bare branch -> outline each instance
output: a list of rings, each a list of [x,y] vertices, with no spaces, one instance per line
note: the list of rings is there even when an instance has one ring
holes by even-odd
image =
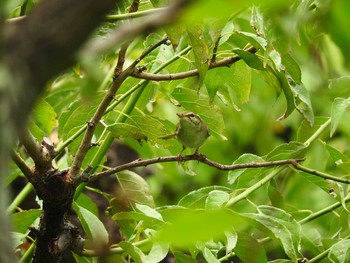
[[[183,162],[193,160],[195,160],[213,167],[218,169],[227,171],[230,170],[234,170],[246,168],[253,168],[270,167],[284,165],[295,165],[304,160],[302,159],[290,159],[274,161],[264,162],[255,162],[238,164],[226,165],[218,163],[214,161],[210,160],[203,154],[197,153],[197,154],[182,156],[181,155],[173,156],[158,157],[150,159],[144,160],[139,159],[110,169],[105,171],[94,174],[87,178],[85,178],[82,180],[92,181],[104,176],[110,175],[121,171],[130,169],[138,167],[147,166],[152,164],[168,162]]]
[[[181,79],[197,76],[199,74],[197,69],[193,69],[185,72],[181,72],[172,74],[156,74],[139,71],[134,71],[132,75],[133,77],[143,79],[158,81],[165,81]],[[223,59],[219,61],[211,61],[210,66],[209,64],[209,69],[212,69],[220,67],[229,67],[236,62],[242,59],[240,57],[236,55],[234,56],[228,57]],[[246,51],[252,53],[256,53],[257,49],[254,47],[249,47],[251,48],[246,49]]]

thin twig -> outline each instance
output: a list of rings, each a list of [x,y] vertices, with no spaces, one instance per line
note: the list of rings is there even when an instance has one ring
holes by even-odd
[[[322,178],[339,182],[347,184],[350,184],[350,180],[345,178],[337,177],[323,172],[312,169],[309,168],[301,165],[297,163],[294,163],[293,165],[295,169],[314,175],[315,175]]]
[[[198,153],[197,154],[182,156],[178,155],[176,156],[172,156],[158,157],[145,160],[140,159],[112,168],[108,170],[91,175],[90,177],[84,179],[89,181],[97,179],[101,177],[113,174],[121,171],[130,169],[138,167],[147,166],[152,164],[168,162],[183,162],[193,160],[195,160],[221,170],[233,170],[247,168],[256,168],[277,166],[284,165],[293,165],[296,163],[303,161],[303,159],[291,159],[275,161],[265,162],[255,162],[238,164],[226,165],[218,163],[214,161],[210,160],[202,154]]]
[[[187,71],[171,74],[156,74],[139,71],[137,71],[133,72],[132,76],[136,78],[151,80],[158,81],[165,81],[182,79],[191,77],[196,76],[199,74],[198,69],[195,69]],[[209,64],[209,69],[212,69],[220,67],[229,67],[233,64],[242,59],[238,55],[234,55],[236,56],[227,57],[219,61],[211,61],[210,66]],[[257,52],[257,50],[255,47],[251,47],[245,50],[245,51],[249,52],[253,54]]]

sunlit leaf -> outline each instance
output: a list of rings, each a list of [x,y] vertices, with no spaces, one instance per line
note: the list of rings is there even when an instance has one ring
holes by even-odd
[[[248,32],[239,31],[238,34],[241,35],[248,40],[251,44],[257,48],[264,50],[266,49],[267,43],[266,39],[265,39],[262,37],[252,33]]]
[[[228,176],[228,183],[230,184],[234,184],[238,178],[242,177],[246,177],[244,179],[245,182],[250,181],[254,178],[256,178],[261,172],[262,168],[254,168],[252,169],[244,168],[242,169],[238,169],[229,171]],[[236,160],[235,160],[233,164],[251,163],[256,162],[264,162],[264,159],[256,155],[252,154],[243,154]]]
[[[189,208],[205,208],[207,201],[207,199],[209,196],[213,191],[217,191],[229,193],[231,192],[231,189],[223,186],[209,186],[191,192],[189,193],[185,196],[179,201],[178,205],[181,206]]]
[[[109,240],[108,233],[105,228],[103,224],[97,216],[92,213],[88,210],[80,206],[75,203],[73,203],[73,207],[78,216],[79,219],[85,232],[91,241],[91,246],[92,244],[93,248],[100,249],[107,245]]]
[[[15,213],[11,215],[11,220],[14,230],[17,232],[23,233],[23,234],[27,232],[29,227],[37,220],[42,212],[41,210],[37,209],[30,209],[32,210],[23,211]]]
[[[259,70],[265,70],[265,68],[262,61],[256,55],[242,49],[234,49],[233,52],[240,56],[249,67]]]
[[[224,191],[214,190],[209,193],[207,198],[206,201],[206,207],[207,209],[218,208],[223,207],[226,202],[230,199],[230,194]]]
[[[237,232],[230,231],[226,231],[228,232],[225,232],[226,240],[226,255],[227,255],[236,247],[238,238]]]
[[[142,252],[142,250],[131,243],[129,242],[123,241],[118,244],[125,250],[125,252],[133,258],[135,262],[150,263],[159,262],[165,258],[168,252],[169,247],[170,246],[166,244],[162,244],[154,243],[150,251],[147,255]]]
[[[242,220],[234,213],[226,209],[204,210],[195,210],[184,209],[180,210],[176,210],[168,224],[161,228],[157,235],[156,239],[160,242],[168,242],[177,247],[185,247],[196,244],[196,242],[219,238],[225,238],[224,233],[236,226],[242,225]],[[218,218],[220,218],[220,224],[216,223]]]
[[[159,213],[154,209],[146,205],[138,204],[136,202],[136,209],[143,213],[149,217],[156,219],[156,220],[163,221],[163,219],[160,213]]]
[[[267,155],[266,159],[270,161],[276,160],[280,160],[292,158],[296,158],[298,157],[305,152],[306,146],[303,144],[298,142],[292,141],[292,142],[279,145],[274,149]]]
[[[331,259],[333,255],[339,261],[337,262],[344,263],[349,262],[350,258],[348,251],[349,251],[350,245],[350,240],[348,239],[342,239],[331,247],[329,251],[328,257]]]
[[[258,214],[249,213],[244,215],[254,220],[266,228],[272,235],[272,236],[280,241],[283,247],[285,252],[293,261],[297,261],[301,256],[300,251],[299,253],[301,238],[301,226],[287,213],[283,210],[277,208],[265,206],[259,206],[258,209]]]
[[[36,125],[43,131],[46,136],[50,135],[57,123],[56,124],[57,115],[55,111],[51,105],[45,101],[46,100],[40,99],[35,106],[32,114],[32,118]]]

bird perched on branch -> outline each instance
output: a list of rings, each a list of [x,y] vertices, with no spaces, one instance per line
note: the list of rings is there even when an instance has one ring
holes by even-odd
[[[200,117],[200,116],[192,112],[184,112],[180,113],[176,113],[180,120],[178,124],[176,125],[176,129],[174,133],[170,134],[160,137],[162,139],[168,139],[176,137],[183,146],[183,149],[180,154],[182,153],[185,148],[194,148],[196,149],[195,153],[197,153],[199,148],[206,140],[210,136],[209,129],[207,125]]]

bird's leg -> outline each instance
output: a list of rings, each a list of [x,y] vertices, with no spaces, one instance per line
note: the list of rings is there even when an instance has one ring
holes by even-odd
[[[186,148],[184,145],[182,149],[180,152],[177,157],[178,157],[178,161],[180,165],[180,161],[182,163],[184,163],[183,155],[182,154],[183,152]]]

